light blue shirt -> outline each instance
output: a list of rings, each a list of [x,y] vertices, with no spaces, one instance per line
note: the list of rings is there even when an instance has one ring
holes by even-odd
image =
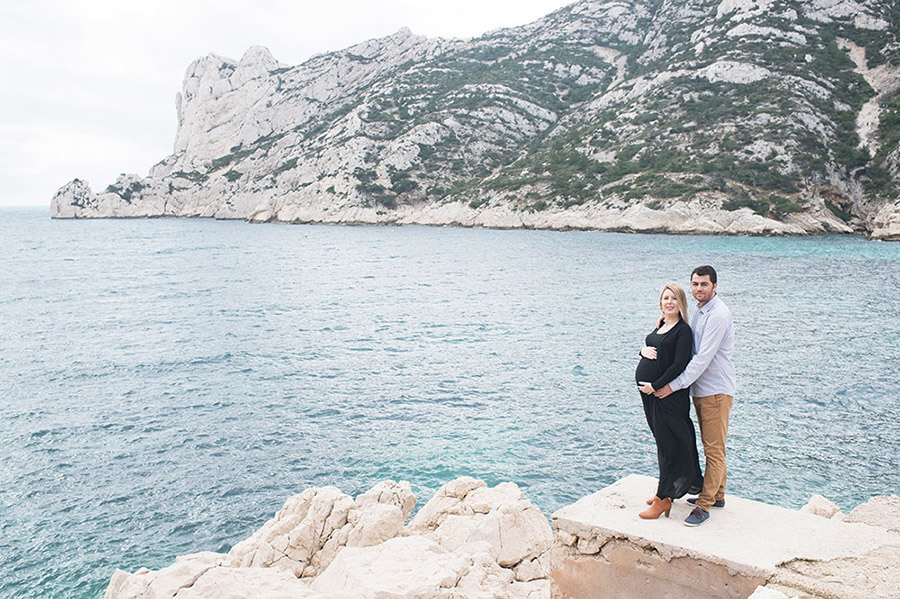
[[[691,387],[690,392],[693,397],[701,397],[719,394],[734,396],[736,389],[735,370],[731,359],[734,343],[734,332],[732,314],[729,308],[716,295],[703,306],[695,310],[690,323],[693,333],[693,357],[683,372],[674,379],[670,384],[673,391]]]

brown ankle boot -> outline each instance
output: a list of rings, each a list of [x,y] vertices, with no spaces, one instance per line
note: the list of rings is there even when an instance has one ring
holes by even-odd
[[[657,519],[663,512],[667,518],[668,517],[672,506],[672,502],[671,498],[661,499],[654,497],[654,500],[651,506],[646,510],[640,513],[639,512],[639,517],[645,519]]]

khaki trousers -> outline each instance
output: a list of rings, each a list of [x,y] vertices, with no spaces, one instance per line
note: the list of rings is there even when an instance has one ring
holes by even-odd
[[[709,396],[694,397],[693,401],[698,420],[706,462],[702,489],[695,506],[708,512],[715,500],[724,500],[727,477],[726,456],[726,440],[733,397],[728,395],[717,394]]]

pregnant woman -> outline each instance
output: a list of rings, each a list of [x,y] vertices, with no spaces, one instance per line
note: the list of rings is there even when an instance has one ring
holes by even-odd
[[[661,400],[652,393],[665,386],[685,369],[692,356],[692,331],[687,322],[687,302],[683,289],[675,283],[669,283],[661,291],[659,303],[662,314],[655,329],[647,337],[635,375],[641,395],[647,421],[656,442],[659,468],[659,480],[656,495],[646,502],[651,506],[638,515],[645,519],[655,519],[664,513],[668,518],[673,500],[690,493],[699,493],[702,483],[694,426],[690,418],[689,388],[678,391]]]

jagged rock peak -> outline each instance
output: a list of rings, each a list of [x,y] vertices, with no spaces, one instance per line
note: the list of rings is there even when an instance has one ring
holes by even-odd
[[[402,27],[396,32],[388,37],[388,39],[401,40],[411,37],[420,37],[422,36],[417,36],[406,26]]]
[[[218,78],[228,78],[238,69],[261,70],[259,69],[271,70],[286,66],[276,60],[268,49],[263,46],[251,46],[243,55],[240,60],[237,60],[214,53],[211,53],[192,62],[186,70],[185,80],[194,77],[201,77],[208,74],[214,75]]]
[[[359,56],[365,58],[374,58],[381,54],[399,51],[428,42],[428,38],[414,34],[409,28],[403,27],[393,34],[384,37],[371,39],[355,45],[341,52],[342,54]]]
[[[270,69],[279,68],[280,64],[272,55],[268,48],[261,46],[252,46],[247,50],[239,61],[238,66],[243,67],[258,66],[264,66]]]

